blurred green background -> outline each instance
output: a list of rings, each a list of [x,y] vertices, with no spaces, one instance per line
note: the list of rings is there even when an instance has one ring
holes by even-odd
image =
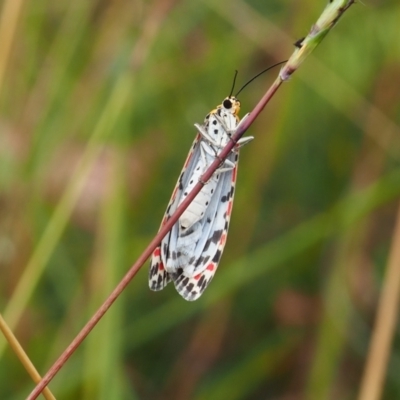
[[[49,386],[58,399],[355,399],[359,388],[381,284],[389,253],[400,190],[400,51],[399,31],[400,5],[397,0],[371,1],[351,7],[318,49],[281,89],[248,132],[256,139],[242,151],[233,213],[227,246],[213,282],[197,302],[185,303],[170,284],[163,292],[150,292],[147,281],[147,263]],[[229,93],[235,68],[239,70],[238,87],[267,66],[290,57],[296,40],[306,35],[325,5],[324,1],[161,0],[147,1],[30,1],[3,0],[0,41],[0,310],[40,372],[44,374],[92,315],[156,233],[195,133],[194,126]],[[2,337],[0,341],[0,399],[23,399],[35,386]],[[400,398],[400,344],[397,332],[385,382],[384,399]],[[278,73],[278,68],[257,79],[240,94],[243,115],[253,108]]]

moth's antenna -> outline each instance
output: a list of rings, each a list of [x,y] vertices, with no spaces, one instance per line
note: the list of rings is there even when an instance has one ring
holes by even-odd
[[[267,71],[273,68],[286,62],[288,61],[286,60],[281,62],[280,62],[273,65],[267,68],[256,75],[252,78],[245,84],[242,87],[236,94],[235,97],[237,97],[240,92],[249,84],[258,77]],[[235,78],[236,80],[236,76],[235,74]],[[232,91],[233,93],[233,89],[232,87]]]
[[[237,69],[236,71],[235,69],[235,74],[234,76],[233,83],[231,91],[229,95],[229,97],[231,97],[234,89],[236,80],[238,73]]]

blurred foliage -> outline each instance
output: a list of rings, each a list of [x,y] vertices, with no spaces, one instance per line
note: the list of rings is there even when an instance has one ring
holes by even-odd
[[[229,238],[219,270],[205,294],[195,303],[185,303],[170,286],[159,294],[148,290],[146,265],[52,382],[51,389],[59,399],[356,399],[369,341],[378,294],[387,259],[400,189],[399,80],[398,1],[390,0],[353,5],[315,53],[279,92],[250,130],[256,141],[242,150],[236,196]],[[0,307],[38,370],[44,374],[118,282],[156,232],[195,133],[193,123],[198,122],[229,93],[234,71],[239,70],[239,87],[260,70],[291,55],[294,41],[305,35],[326,4],[322,1],[176,1],[25,1],[14,30],[11,20],[3,21],[3,35],[11,34],[10,51],[0,62],[0,158]],[[0,399],[21,399],[29,393],[34,384],[1,337]],[[397,334],[385,384],[384,399],[400,398],[400,348]],[[278,70],[263,75],[241,93],[242,115],[252,109]],[[3,11],[13,0],[3,0]]]

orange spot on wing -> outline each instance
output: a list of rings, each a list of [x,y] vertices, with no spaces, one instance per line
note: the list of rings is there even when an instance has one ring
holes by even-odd
[[[227,214],[230,215],[231,215],[232,207],[232,201],[229,201],[228,206],[228,210]]]
[[[206,269],[210,271],[213,271],[215,267],[214,264],[210,263],[207,267]]]
[[[220,244],[223,244],[221,245],[225,244],[226,240],[226,236],[224,233],[221,237],[220,242]]]
[[[237,167],[233,168],[232,173],[232,181],[235,182],[236,182],[237,174],[237,168],[235,168]]]

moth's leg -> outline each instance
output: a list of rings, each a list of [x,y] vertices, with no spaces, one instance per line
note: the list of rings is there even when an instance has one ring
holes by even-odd
[[[204,163],[205,167],[205,170],[207,167],[207,158],[206,153],[210,154],[209,146],[206,142],[202,141],[200,143],[200,155]]]
[[[210,159],[207,160],[207,154],[213,158],[213,159],[217,158],[217,154],[215,150],[209,143],[205,142],[201,142],[200,144],[201,156],[205,163],[207,169],[211,163]],[[235,163],[227,159],[226,158],[216,170],[215,173],[219,173],[228,171],[232,170],[235,166]]]
[[[202,125],[195,123],[194,125],[197,129],[204,139],[210,143],[215,146],[218,146],[218,143],[210,136],[206,130],[205,131],[204,125]]]
[[[226,126],[224,122],[219,116],[215,116],[216,118],[220,123],[226,131],[230,139],[233,134],[234,134],[248,117],[249,113],[242,118],[237,126],[234,130],[229,130]],[[252,141],[254,138],[253,136],[249,136],[247,137],[243,137],[238,140],[236,144],[235,149],[236,150]]]
[[[245,145],[252,141],[255,138],[252,136],[246,136],[248,137],[243,137],[240,139],[238,141],[236,145],[236,149],[240,148]]]

